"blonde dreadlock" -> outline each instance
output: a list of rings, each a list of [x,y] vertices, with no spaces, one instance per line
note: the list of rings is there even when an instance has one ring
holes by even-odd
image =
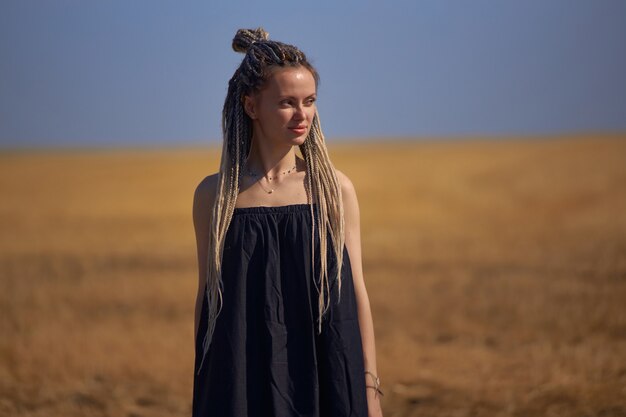
[[[206,285],[208,305],[208,326],[203,342],[203,356],[197,373],[199,373],[212,340],[216,319],[223,305],[222,292],[223,288],[221,264],[225,237],[232,218],[242,176],[242,169],[250,151],[252,136],[252,123],[243,106],[243,97],[259,90],[271,75],[271,71],[277,67],[306,67],[314,77],[317,87],[320,76],[307,59],[304,53],[294,46],[268,39],[268,33],[259,28],[254,30],[240,29],[233,39],[232,46],[235,51],[245,53],[243,60],[230,80],[222,114],[223,147],[219,172],[216,197],[212,211],[212,219],[208,243]],[[341,291],[341,269],[345,239],[344,228],[344,216],[340,185],[327,151],[317,112],[316,112],[307,138],[299,148],[305,160],[307,181],[305,185],[312,221],[311,247],[312,262],[314,266],[316,226],[319,239],[320,277],[321,291],[314,276],[313,280],[318,291],[318,333],[321,333],[322,318],[329,306],[327,299],[330,293],[327,257],[327,236],[330,236],[336,264],[336,277],[338,285],[338,303]],[[317,213],[313,209],[314,205],[318,208]]]

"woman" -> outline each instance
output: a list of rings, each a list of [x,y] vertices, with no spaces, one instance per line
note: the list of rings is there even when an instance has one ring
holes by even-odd
[[[193,402],[193,416],[229,416],[381,416],[379,380],[377,376],[372,317],[362,272],[358,202],[353,185],[347,177],[332,166],[327,153],[316,109],[318,74],[300,50],[291,45],[269,40],[266,32],[261,28],[254,30],[239,30],[233,41],[233,50],[246,55],[230,81],[222,117],[224,142],[219,173],[204,178],[195,191],[193,213],[198,253],[199,281],[195,313],[195,337],[196,353]]]

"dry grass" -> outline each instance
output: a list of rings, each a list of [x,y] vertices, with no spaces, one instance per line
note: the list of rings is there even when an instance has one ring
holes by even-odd
[[[354,180],[361,203],[364,268],[376,326],[379,372],[385,391],[383,407],[386,416],[626,416],[626,137],[570,138],[538,140],[411,142],[331,145],[334,164]],[[193,302],[196,284],[195,245],[191,220],[191,199],[197,181],[218,168],[218,149],[182,149],[176,150],[0,154],[0,334],[0,414],[10,416],[182,416],[190,414],[193,350]]]

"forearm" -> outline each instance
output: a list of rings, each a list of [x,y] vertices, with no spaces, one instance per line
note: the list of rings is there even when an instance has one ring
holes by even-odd
[[[364,365],[365,370],[378,375],[377,370],[376,356],[375,341],[373,321],[370,305],[369,298],[365,289],[361,289],[360,291],[357,291],[357,302],[358,318],[361,335],[363,351]],[[372,382],[370,375],[368,380],[367,381]]]

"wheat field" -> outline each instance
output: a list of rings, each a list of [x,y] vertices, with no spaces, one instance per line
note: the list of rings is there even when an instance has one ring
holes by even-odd
[[[619,136],[397,141],[351,141],[328,144],[333,163],[353,180],[360,200],[364,272],[373,312],[377,344],[378,371],[385,394],[382,401],[384,416],[626,416],[626,135]],[[191,206],[194,188],[203,177],[217,170],[220,150],[216,147],[179,148],[0,152],[0,416],[115,416],[190,416],[193,367],[193,309],[197,276]]]

